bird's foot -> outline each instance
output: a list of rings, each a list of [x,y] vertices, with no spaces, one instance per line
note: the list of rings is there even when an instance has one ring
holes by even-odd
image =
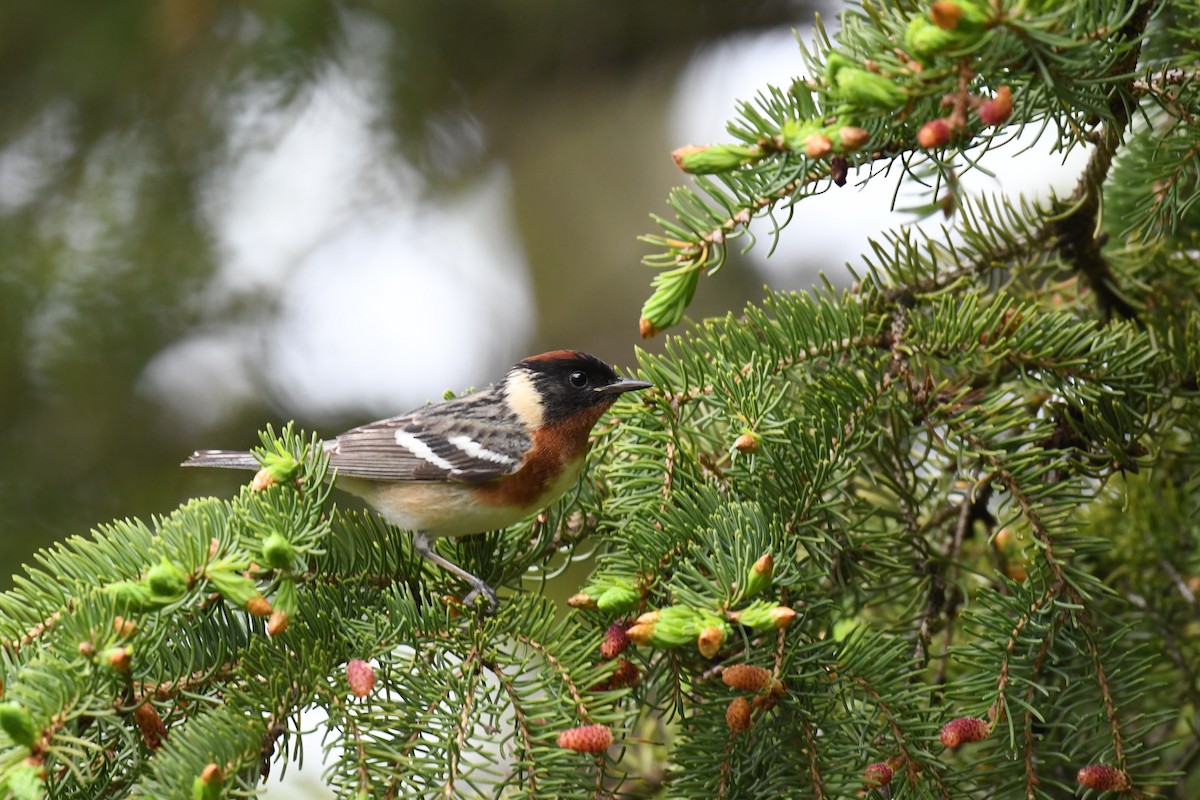
[[[477,579],[471,583],[472,589],[462,601],[467,608],[474,608],[482,602],[485,606],[484,611],[488,613],[495,613],[500,606],[496,592],[487,584],[481,580]]]
[[[468,583],[473,588],[463,601],[465,607],[474,608],[482,598],[486,605],[485,612],[493,613],[500,607],[496,593],[486,582],[434,552],[430,538],[426,533],[418,531],[414,533],[413,541],[416,551],[424,558],[436,564],[446,571]]]

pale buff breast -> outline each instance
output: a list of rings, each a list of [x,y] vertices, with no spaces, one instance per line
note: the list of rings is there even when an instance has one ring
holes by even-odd
[[[535,503],[520,508],[476,501],[466,485],[450,482],[413,482],[393,484],[357,478],[337,478],[336,487],[363,499],[391,524],[406,530],[423,531],[433,537],[466,535],[500,529],[516,523],[542,510],[576,484],[584,462],[582,457],[566,465],[559,477]]]

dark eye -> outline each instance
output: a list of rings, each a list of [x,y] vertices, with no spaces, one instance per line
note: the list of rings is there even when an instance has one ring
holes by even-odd
[[[584,372],[576,371],[569,374],[569,381],[573,386],[581,388],[588,384],[588,377]]]

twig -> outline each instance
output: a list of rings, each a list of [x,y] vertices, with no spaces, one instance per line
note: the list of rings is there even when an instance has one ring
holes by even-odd
[[[1026,707],[1023,717],[1024,757],[1026,777],[1025,783],[1027,800],[1036,800],[1037,794],[1036,788],[1040,782],[1037,776],[1034,755],[1032,699],[1036,688],[1031,680],[1025,692]],[[1048,654],[1053,629],[1049,627],[1044,636],[1033,666],[1033,675],[1039,675]]]
[[[1063,580],[1059,580],[1045,591],[1016,622],[1006,643],[999,675],[997,679],[997,696],[988,714],[993,728],[1003,719],[1007,690],[1010,678],[1010,664],[1015,648],[1026,625],[1049,603],[1060,595],[1068,584]]]
[[[474,709],[475,697],[478,680],[476,667],[479,659],[478,650],[473,647],[464,660],[462,666],[463,676],[468,682],[467,690],[462,700],[462,707],[459,714],[454,746],[450,753],[446,781],[443,786],[443,795],[448,799],[455,797],[455,780],[457,776],[461,755],[464,749],[471,714]]]
[[[1107,261],[1101,252],[1102,240],[1097,234],[1104,184],[1130,118],[1130,112],[1120,91],[1114,91],[1108,107],[1113,119],[1102,127],[1094,148],[1073,195],[1074,205],[1071,211],[1057,221],[1056,227],[1063,248],[1069,251],[1078,271],[1084,275],[1095,294],[1100,312],[1106,321],[1114,314],[1129,319],[1136,317],[1136,309],[1112,288],[1114,280]],[[1121,61],[1114,64],[1108,74],[1114,76],[1131,71],[1137,62],[1141,47],[1140,41],[1154,4],[1148,0],[1141,5],[1117,34],[1117,38],[1136,43]],[[1124,82],[1126,92],[1132,92],[1134,81]]]
[[[802,727],[807,745],[809,760],[809,768],[815,798],[818,800],[824,800],[825,796],[817,758],[815,740],[811,726],[807,720],[802,721]]]
[[[1200,80],[1200,72],[1191,70],[1179,69],[1169,69],[1147,80],[1139,79],[1132,82],[1131,87],[1132,91],[1137,94],[1160,94],[1166,86],[1179,86]]]
[[[18,640],[4,639],[0,644],[4,648],[15,652],[21,648],[30,644],[39,638],[61,621],[63,610],[57,610],[29,629]],[[73,609],[73,601],[67,600],[65,612],[70,613]]]
[[[534,759],[532,738],[528,719],[511,678],[503,671],[495,660],[489,659],[480,661],[481,665],[496,676],[502,689],[508,697],[513,711],[516,727],[521,743],[523,754],[523,761],[530,765],[526,779],[523,785],[531,799],[536,797],[538,789],[536,772],[533,768]]]
[[[556,671],[571,697],[581,721],[589,723],[591,719],[581,692],[571,676],[570,671],[566,669],[558,658],[548,651],[544,645],[523,634],[519,633],[514,636],[518,641],[536,651]]]

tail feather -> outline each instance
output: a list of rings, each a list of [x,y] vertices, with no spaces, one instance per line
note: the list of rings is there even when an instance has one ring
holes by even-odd
[[[245,451],[213,450],[198,450],[181,464],[186,467],[202,467],[258,470],[260,465],[251,452]]]

